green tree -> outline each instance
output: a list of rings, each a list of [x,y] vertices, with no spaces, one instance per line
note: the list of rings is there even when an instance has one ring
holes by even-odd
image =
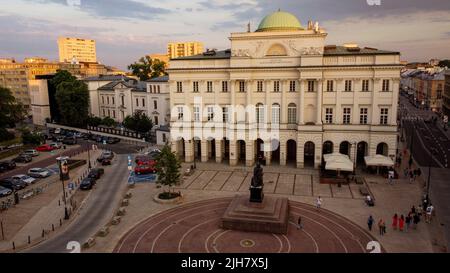
[[[106,126],[111,127],[115,125],[116,124],[115,120],[110,117],[105,117],[101,120],[101,124]]]
[[[102,119],[99,117],[93,116],[89,116],[87,121],[87,125],[94,126],[96,127],[100,125],[101,123],[102,125]]]
[[[58,85],[63,82],[72,82],[77,80],[77,78],[71,74],[71,73],[66,70],[57,70],[56,74],[55,75],[50,81],[55,87],[56,88],[58,88]]]
[[[143,111],[137,110],[132,116],[128,116],[124,118],[123,124],[127,129],[135,131],[141,133],[146,133],[152,129],[153,125],[152,121]]]
[[[11,134],[5,128],[11,127],[15,127],[16,123],[24,120],[25,118],[26,112],[22,104],[16,101],[10,90],[8,88],[0,87],[0,141],[12,139],[10,138],[15,136]]]
[[[27,129],[23,129],[25,130],[22,130],[22,140],[23,144],[26,144],[39,145],[45,141],[44,137],[42,134],[35,132],[31,132]]]
[[[178,159],[175,153],[173,153],[168,145],[166,144],[161,151],[161,152],[156,159],[156,172],[158,176],[156,183],[161,185],[167,188],[163,191],[170,194],[163,194],[159,196],[169,196],[168,198],[175,197],[169,193],[172,187],[178,185],[180,182],[181,176],[180,172],[181,164]]]
[[[443,60],[439,62],[438,66],[443,67],[445,67],[450,68],[450,60],[446,59],[447,60]]]
[[[154,59],[152,63],[151,69],[152,67],[151,78],[153,78],[158,77],[163,75],[167,75],[167,73],[165,71],[166,64],[165,62],[158,59]]]
[[[139,62],[135,62],[132,64],[128,65],[128,69],[131,70],[131,71],[133,75],[138,77],[141,81],[144,81],[149,80],[152,72],[152,59],[148,56],[144,56],[146,57],[142,57],[137,61]]]
[[[88,118],[89,96],[87,85],[83,82],[78,80],[74,80],[72,81],[66,81],[60,82],[57,86],[57,90],[55,95],[58,106],[61,116],[62,123],[70,126],[79,127],[84,127]]]

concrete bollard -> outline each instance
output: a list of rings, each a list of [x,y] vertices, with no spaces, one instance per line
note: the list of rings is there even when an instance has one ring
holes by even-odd
[[[45,232],[43,228],[42,233],[41,237],[42,236],[43,239],[45,236]]]
[[[111,220],[111,224],[114,225],[118,225],[120,223],[121,219],[121,218],[120,216],[116,216]]]
[[[99,232],[96,234],[101,237],[105,237],[109,232],[109,228],[108,227],[105,227],[101,228]]]
[[[132,193],[130,191],[126,193],[124,197],[126,199],[130,199],[132,197]]]
[[[55,228],[53,223],[52,226],[52,231],[55,231]]]
[[[31,244],[31,239],[29,234],[28,237],[28,244]]]
[[[122,216],[126,214],[126,211],[124,207],[120,207],[117,212],[117,216]]]
[[[94,244],[95,246],[95,238],[92,237],[88,239],[83,245],[84,248],[89,248],[93,246]]]
[[[123,199],[121,205],[122,203],[123,208],[125,206],[127,206],[129,205],[129,199]]]

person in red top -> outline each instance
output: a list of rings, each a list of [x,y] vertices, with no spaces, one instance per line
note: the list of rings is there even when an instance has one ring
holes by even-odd
[[[397,230],[398,220],[398,216],[396,213],[393,217],[392,224],[393,230]]]
[[[401,215],[399,221],[399,230],[402,231],[403,231],[403,227],[404,227],[405,220],[403,215]]]

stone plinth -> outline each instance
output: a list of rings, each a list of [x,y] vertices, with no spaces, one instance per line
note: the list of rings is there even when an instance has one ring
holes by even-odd
[[[237,195],[232,201],[221,219],[221,227],[225,229],[239,230],[243,231],[264,232],[282,234],[287,234],[289,214],[289,202],[287,198],[282,198],[269,196],[265,196],[262,203],[258,203],[250,202],[247,195]]]

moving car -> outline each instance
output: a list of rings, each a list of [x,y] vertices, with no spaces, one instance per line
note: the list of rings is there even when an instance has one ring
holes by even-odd
[[[94,169],[93,169],[89,172],[88,177],[93,179],[98,180],[104,173],[104,169],[100,168],[96,168]]]
[[[15,163],[16,162],[23,163],[27,163],[32,161],[32,157],[30,155],[24,154],[20,154],[20,155],[13,159]]]
[[[48,170],[41,168],[32,168],[28,170],[28,175],[34,178],[44,178],[50,176],[50,172]]]
[[[136,166],[134,172],[139,175],[142,174],[155,173],[156,171],[154,161],[151,163],[139,165]]]
[[[12,192],[12,190],[8,188],[6,188],[2,186],[0,186],[0,197],[4,197],[10,195]]]
[[[98,162],[102,162],[102,161],[104,158],[112,160],[114,156],[114,153],[110,151],[104,151],[97,160]]]
[[[18,181],[16,181],[10,178],[7,178],[0,180],[0,186],[11,189],[12,190],[19,190],[24,189],[27,185],[26,183]]]
[[[107,158],[103,158],[101,162],[102,166],[111,165],[111,159]]]
[[[63,144],[72,145],[78,144],[77,143],[77,139],[73,136],[67,136],[69,137],[65,137],[62,141]]]
[[[11,178],[16,181],[21,181],[26,183],[29,184],[27,185],[32,184],[36,182],[36,179],[32,177],[26,175],[20,174],[18,175],[12,176]]]
[[[61,132],[61,128],[56,128],[54,131],[55,134],[60,134]]]
[[[15,162],[12,160],[8,160],[6,161],[2,161],[0,162],[0,166],[4,166],[2,167],[6,170],[11,170],[15,168],[16,166]]]
[[[44,144],[42,145],[37,147],[36,150],[41,152],[54,151],[52,150],[56,149],[48,144]]]
[[[87,177],[83,179],[80,184],[80,189],[83,190],[89,190],[93,188],[91,187],[93,187],[95,183],[95,179],[88,177]]]
[[[30,155],[30,156],[34,157],[39,155],[39,153],[34,149],[27,149],[29,150],[25,150],[22,154]]]

